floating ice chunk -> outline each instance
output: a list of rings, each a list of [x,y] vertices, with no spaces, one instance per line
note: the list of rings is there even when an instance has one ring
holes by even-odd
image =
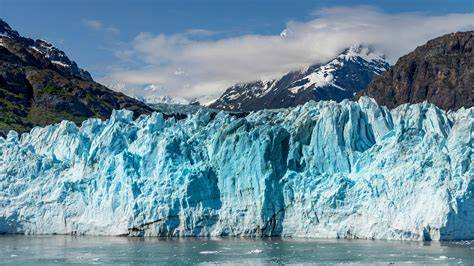
[[[198,253],[202,254],[216,254],[221,252],[218,251],[202,251]]]
[[[264,251],[259,249],[256,249],[252,250],[246,253],[249,254],[258,254],[263,252]]]

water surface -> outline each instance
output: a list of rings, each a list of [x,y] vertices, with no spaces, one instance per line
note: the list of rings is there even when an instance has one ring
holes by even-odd
[[[360,264],[381,264],[385,265],[393,263],[439,264],[474,265],[474,242],[470,241],[448,242],[412,242],[390,241],[348,240],[284,239],[280,238],[251,239],[235,238],[190,238],[172,239],[150,238],[70,236],[30,236],[6,235],[0,237],[0,263],[5,264],[39,265],[60,264],[129,264],[240,264],[244,263],[249,265],[260,264],[337,264],[341,263]]]

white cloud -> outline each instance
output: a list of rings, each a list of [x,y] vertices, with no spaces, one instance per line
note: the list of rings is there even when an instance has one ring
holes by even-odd
[[[313,13],[314,19],[307,22],[288,21],[283,37],[278,32],[274,35],[247,35],[210,41],[195,39],[194,34],[209,34],[213,32],[191,30],[180,34],[171,35],[144,33],[140,33],[127,48],[116,52],[121,60],[130,60],[143,66],[131,69],[114,70],[101,81],[107,84],[119,83],[124,85],[121,91],[138,94],[145,93],[141,88],[153,84],[162,89],[161,93],[189,98],[205,95],[222,93],[224,89],[236,82],[263,79],[275,78],[289,71],[305,67],[311,64],[326,62],[346,48],[355,43],[369,44],[385,54],[392,63],[399,57],[432,38],[459,30],[473,29],[473,14],[449,14],[436,16],[419,13],[408,13],[388,14],[373,8],[361,7],[321,9]]]
[[[106,27],[105,30],[111,33],[116,34],[120,33],[120,30],[117,28],[113,26],[108,26],[110,27]]]
[[[83,24],[92,29],[96,29],[94,30],[100,29],[104,26],[103,25],[101,21],[97,20],[83,19],[82,22]]]
[[[83,19],[82,22],[82,24],[91,29],[96,30],[104,30],[110,33],[117,34],[121,31],[117,28],[113,26],[105,26],[103,22],[99,20],[87,19]]]

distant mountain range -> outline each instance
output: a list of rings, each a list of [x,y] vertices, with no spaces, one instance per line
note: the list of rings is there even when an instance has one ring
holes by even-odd
[[[162,104],[173,104],[186,105],[190,103],[190,101],[180,97],[171,96],[167,95],[148,95],[144,96],[134,96],[134,98],[143,102],[147,104],[147,105]]]
[[[135,99],[139,100],[152,107],[158,104],[182,105],[191,105],[207,107],[216,100],[216,97],[211,95],[204,95],[197,97],[193,98],[190,100],[181,97],[175,96],[166,95],[158,94],[151,94],[147,95],[130,95]]]
[[[91,75],[86,71],[78,67],[76,63],[67,57],[65,53],[44,40],[35,40],[23,37],[9,26],[6,22],[0,19],[0,135],[4,135],[11,129],[21,132],[27,131],[36,126],[44,126],[52,123],[56,123],[66,119],[78,123],[90,117],[108,118],[113,110],[125,108],[134,111],[136,115],[152,112],[151,108],[139,101],[117,92],[111,90],[93,81]]]
[[[416,103],[426,101],[432,103],[445,110],[456,110],[462,107],[474,107],[474,31],[468,31],[449,34],[436,38],[417,48],[412,52],[400,58],[393,68],[375,80],[362,92],[358,96],[365,95],[373,98],[380,104],[393,108],[404,103]]]
[[[356,93],[364,89],[373,78],[380,75],[390,67],[384,56],[375,52],[367,46],[355,45],[344,51],[334,59],[325,64],[319,64],[313,65],[303,70],[290,72],[278,79],[267,81],[258,80],[258,81],[237,84],[227,89],[222,96],[208,106],[212,108],[236,111],[253,111],[263,109],[285,108],[303,104],[311,100],[319,101],[322,100],[331,100],[340,101],[344,99],[352,98]]]

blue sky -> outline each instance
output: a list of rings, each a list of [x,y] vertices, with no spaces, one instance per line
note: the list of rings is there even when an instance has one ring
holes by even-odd
[[[362,5],[370,11],[375,7],[376,13],[374,17],[387,16],[417,12],[418,21],[424,17],[440,17],[451,13],[466,14],[474,12],[474,1],[294,1],[284,1],[280,0],[264,1],[239,0],[235,1],[216,0],[186,1],[166,1],[82,0],[0,0],[0,16],[23,35],[35,38],[42,38],[50,41],[63,50],[81,66],[91,72],[96,79],[110,80],[111,73],[116,73],[154,69],[157,74],[161,65],[173,63],[174,73],[183,72],[179,66],[190,67],[197,64],[188,64],[163,54],[154,54],[153,48],[166,50],[159,38],[164,38],[167,46],[187,47],[186,43],[192,41],[194,46],[245,36],[276,36],[291,23],[305,23],[319,17],[317,11],[325,8],[340,7],[358,8]],[[179,87],[175,81],[167,82],[170,78],[147,80],[145,76],[143,82],[139,82],[137,77],[124,82],[138,87],[156,83],[164,88],[168,83]],[[459,28],[470,29],[465,16],[462,21],[456,20],[456,25],[446,28],[440,28],[436,33]],[[197,74],[185,82],[194,82],[200,78],[205,79],[205,75]],[[178,56],[185,50],[172,50]],[[235,81],[231,78],[226,82],[219,82],[223,85]],[[356,15],[364,17],[363,9]],[[308,62],[297,62],[296,66]],[[216,82],[208,86],[218,86]],[[341,22],[346,19],[341,15]],[[251,78],[243,75],[244,79]],[[155,57],[155,61],[148,60]]]

